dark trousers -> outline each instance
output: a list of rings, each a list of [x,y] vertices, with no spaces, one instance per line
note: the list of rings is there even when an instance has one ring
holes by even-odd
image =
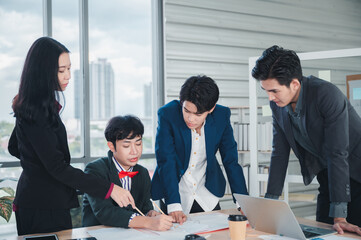
[[[190,213],[192,213],[205,212],[198,203],[194,200],[192,207],[190,211]],[[160,202],[160,207],[165,214],[168,214],[167,210],[167,206],[161,199]],[[218,202],[216,206],[212,211],[218,210],[221,210],[220,205]]]
[[[54,210],[52,209],[38,209],[18,208],[15,212],[17,227],[18,235],[32,234],[39,233],[46,233],[59,231],[72,228],[72,224],[71,217],[69,209]]]
[[[317,176],[318,181],[320,184],[318,197],[317,201],[317,205],[316,220],[322,222],[333,224],[333,218],[329,217],[329,213],[330,203],[329,197],[328,178],[327,169],[320,172]],[[346,220],[350,223],[354,224],[360,227],[361,225],[361,183],[356,182],[352,179],[350,179],[351,198],[351,202],[348,203],[347,210],[347,216]]]

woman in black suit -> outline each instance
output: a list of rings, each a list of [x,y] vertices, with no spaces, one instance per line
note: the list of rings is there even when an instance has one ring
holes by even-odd
[[[43,37],[36,40],[31,47],[26,58],[23,70],[18,94],[14,98],[12,107],[16,118],[16,124],[9,142],[9,152],[20,160],[23,170],[18,183],[14,204],[18,234],[22,235],[26,234],[52,232],[72,228],[70,213],[70,209],[79,206],[75,188],[98,198],[112,198],[122,207],[130,204],[134,205],[134,200],[128,191],[112,183],[74,168],[70,164],[70,155],[68,147],[66,130],[59,115],[62,106],[58,103],[59,93],[65,90],[69,82],[71,65],[69,55],[69,50],[59,42],[49,37]]]

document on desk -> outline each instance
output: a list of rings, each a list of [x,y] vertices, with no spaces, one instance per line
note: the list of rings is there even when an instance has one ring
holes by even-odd
[[[107,239],[118,240],[131,239],[138,240],[147,238],[148,236],[147,234],[140,232],[134,229],[116,228],[105,228],[101,229],[95,230],[90,230],[88,231],[89,235],[90,235],[94,237],[98,240]]]
[[[277,235],[276,235],[262,235],[260,236],[257,237],[264,240],[294,240],[296,239]],[[314,238],[313,240],[354,240],[354,238],[344,237],[340,235],[329,235],[331,236],[326,236],[318,238]]]
[[[318,239],[329,240],[353,240],[356,238],[343,237],[345,236],[339,235],[329,235],[331,236],[326,236]]]
[[[295,238],[291,238],[283,236],[277,235],[262,235],[257,237],[260,239],[267,240],[296,240]]]
[[[177,240],[184,240],[184,236],[188,234],[211,231],[228,228],[228,215],[220,213],[210,212],[212,213],[207,213],[188,217],[187,221],[181,225],[175,224],[170,230],[166,231],[156,231],[145,229],[135,229],[113,228],[108,228],[93,230],[88,231],[89,234],[94,237],[98,240],[104,240],[108,239],[117,240],[117,239],[122,240],[127,239],[138,240],[145,240],[143,239],[152,240],[154,239],[159,240],[170,240],[168,239]]]
[[[193,215],[188,217],[188,220],[193,223],[192,224],[196,223],[200,223],[208,226],[204,229],[199,231],[197,231],[191,233],[196,233],[209,231],[213,231],[221,229],[228,228],[229,227],[228,220],[228,215],[226,214],[215,212],[209,212],[211,213],[207,213],[198,215]]]

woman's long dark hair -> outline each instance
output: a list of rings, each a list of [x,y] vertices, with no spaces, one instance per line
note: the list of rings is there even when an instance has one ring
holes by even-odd
[[[49,37],[41,37],[34,42],[27,55],[22,73],[18,94],[14,97],[12,106],[16,119],[23,119],[29,121],[33,121],[35,116],[39,114],[43,115],[51,125],[55,123],[58,113],[59,106],[56,100],[59,99],[58,93],[55,91],[61,89],[58,79],[59,57],[62,53],[69,53],[69,51],[64,45]]]

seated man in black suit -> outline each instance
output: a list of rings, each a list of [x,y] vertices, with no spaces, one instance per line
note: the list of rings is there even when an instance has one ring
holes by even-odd
[[[172,217],[166,215],[162,215],[154,210],[150,198],[150,188],[151,184],[149,174],[147,169],[137,164],[142,152],[142,136],[144,132],[144,127],[140,120],[136,117],[127,115],[129,116],[118,116],[113,118],[109,121],[105,130],[105,135],[109,149],[108,153],[108,157],[98,159],[88,164],[85,169],[85,173],[90,173],[108,180],[130,191],[135,201],[135,204],[140,211],[147,216],[142,216],[134,209],[130,206],[121,208],[111,199],[105,199],[97,198],[84,194],[82,218],[83,226],[103,225],[128,228],[128,227],[145,228],[161,231],[168,230],[172,225]]]

